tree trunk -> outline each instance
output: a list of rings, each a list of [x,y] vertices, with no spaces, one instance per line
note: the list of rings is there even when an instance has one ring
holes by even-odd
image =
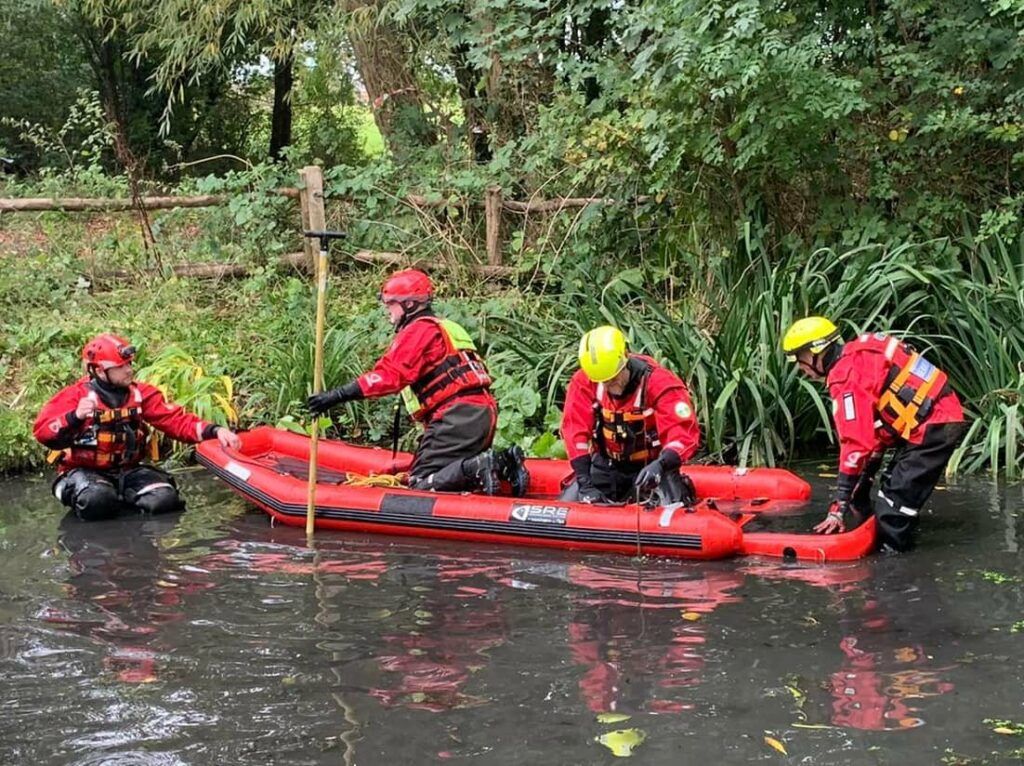
[[[291,144],[292,130],[292,90],[294,82],[294,54],[290,51],[284,58],[275,61],[274,72],[274,92],[269,153],[270,158],[275,161],[281,160],[283,149]]]
[[[489,132],[486,126],[483,100],[477,90],[477,85],[481,77],[481,72],[470,64],[467,57],[468,45],[462,44],[453,50],[453,64],[464,116],[464,126],[468,143],[475,161],[480,164],[485,164],[493,158],[489,144]],[[467,16],[466,24],[471,23]]]
[[[377,0],[348,0],[346,5],[351,18],[348,34],[359,74],[367,94],[377,127],[393,152],[401,152],[404,145],[429,146],[436,142],[435,130],[425,115],[421,94],[403,42],[404,37],[391,22],[377,18],[379,10]]]

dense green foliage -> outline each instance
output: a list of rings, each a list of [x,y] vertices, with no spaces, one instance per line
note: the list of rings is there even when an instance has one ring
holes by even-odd
[[[316,160],[325,166],[329,222],[351,234],[338,259],[362,249],[400,253],[411,262],[430,264],[442,282],[443,307],[481,337],[499,382],[501,437],[547,455],[558,448],[551,431],[579,332],[605,320],[627,328],[635,348],[659,356],[688,379],[697,397],[709,458],[771,464],[819,447],[831,432],[822,390],[796,377],[777,351],[780,332],[792,318],[809,311],[828,312],[850,333],[867,329],[904,333],[949,371],[977,419],[954,467],[1019,472],[1024,466],[1024,435],[1018,415],[1024,345],[1024,120],[1024,6],[1009,0],[925,0],[834,4],[649,0],[628,3],[408,0],[313,5],[302,0],[201,3],[185,0],[0,0],[0,24],[20,30],[0,68],[0,146],[28,176],[9,180],[3,193],[125,195],[139,182],[147,188],[231,195],[225,208],[153,215],[154,244],[145,247],[130,216],[87,221],[53,214],[1,220],[4,398],[13,408],[0,414],[0,464],[11,468],[28,462],[27,415],[75,369],[74,350],[87,334],[114,321],[169,370],[200,364],[209,405],[218,375],[231,376],[242,420],[303,425],[299,407],[311,380],[311,288],[306,276],[281,271],[273,257],[299,249],[296,209],[272,190],[295,183],[296,166]],[[369,363],[386,343],[389,332],[373,299],[381,271],[348,264],[337,269],[328,339],[328,381],[339,381]],[[503,256],[517,271],[510,283],[480,282],[467,267],[484,260],[483,190],[497,183],[508,199],[602,196],[615,202],[551,214],[504,212]],[[191,260],[244,263],[256,273],[239,282],[164,281],[137,273],[141,267]],[[349,405],[339,423],[351,437],[385,440],[391,417],[387,405]],[[113,267],[139,275],[113,284],[92,277]],[[367,134],[380,131],[384,154],[367,151]],[[438,206],[415,205],[411,193]]]

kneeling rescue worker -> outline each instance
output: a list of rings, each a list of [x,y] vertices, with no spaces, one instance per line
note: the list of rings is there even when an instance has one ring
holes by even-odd
[[[603,504],[627,501],[639,490],[658,490],[660,504],[680,502],[690,505],[696,500],[691,480],[679,471],[681,464],[692,457],[699,447],[700,431],[687,387],[680,378],[648,357],[628,352],[626,340],[620,329],[604,325],[584,334],[579,347],[580,369],[573,375],[567,390],[561,430],[576,480],[563,495],[564,500]]]
[[[826,518],[814,530],[826,534],[845,531],[847,511],[863,517],[872,512],[871,489],[887,448],[896,448],[882,476],[881,486],[873,508],[879,526],[879,546],[897,551],[910,549],[920,513],[966,430],[961,404],[945,374],[907,344],[883,334],[864,334],[845,345],[836,326],[825,317],[813,316],[796,321],[785,334],[782,345],[787,356],[809,378],[826,381],[833,404],[833,418],[840,446],[837,489]]]
[[[223,446],[238,449],[242,446],[239,437],[227,428],[207,422],[166,400],[156,387],[133,380],[136,348],[123,338],[106,332],[85,343],[82,357],[87,375],[59,392],[42,408],[34,424],[34,438],[52,450],[50,462],[57,461],[58,477],[54,485],[55,496],[84,520],[111,518],[128,509],[159,514],[183,508],[173,476],[150,465],[140,464],[145,455],[150,426],[175,439],[192,444],[215,437]]]
[[[501,478],[509,482],[514,495],[526,494],[528,481],[521,448],[516,446],[497,452],[491,450],[497,415],[497,403],[489,391],[492,381],[483,360],[466,330],[453,321],[436,317],[432,310],[433,286],[427,274],[417,270],[402,270],[387,279],[379,296],[397,333],[389,348],[372,369],[343,386],[309,397],[307,405],[312,414],[320,414],[340,403],[401,393],[408,412],[424,429],[410,468],[409,486],[413,489],[451,491],[480,488],[487,494],[496,494]]]

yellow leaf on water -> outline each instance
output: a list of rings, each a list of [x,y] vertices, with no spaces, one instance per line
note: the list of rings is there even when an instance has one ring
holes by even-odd
[[[797,722],[791,724],[791,727],[795,728],[810,729],[829,729],[838,728],[833,726],[824,724],[808,724]]]
[[[695,621],[700,619],[702,615],[699,613],[691,611],[684,611],[682,614],[682,619],[690,621]]]
[[[826,472],[821,472],[817,475],[823,478],[834,478],[838,475],[836,473]]]
[[[1000,726],[993,729],[993,732],[1000,734],[1009,735],[1014,735],[1019,733],[1013,729],[1008,728]]]
[[[770,736],[764,736],[764,742],[778,752],[784,755],[788,755],[786,748],[780,741]]]
[[[609,749],[617,757],[628,757],[633,754],[633,750],[637,747],[646,739],[646,734],[640,729],[626,729],[606,733],[595,738],[595,740]]]
[[[629,720],[631,716],[626,714],[618,713],[602,713],[597,716],[597,722],[605,724],[610,724],[617,723]]]

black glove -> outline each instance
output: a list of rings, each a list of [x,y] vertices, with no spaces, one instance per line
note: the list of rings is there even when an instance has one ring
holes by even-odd
[[[591,474],[592,459],[588,454],[576,458],[570,462],[575,474],[578,490],[578,502],[590,504],[607,504],[611,502],[601,491],[594,486]]]
[[[364,398],[362,391],[357,382],[353,381],[343,386],[310,396],[305,403],[310,414],[319,415],[327,411],[332,407],[347,402]]]
[[[587,487],[579,486],[578,502],[589,504],[606,505],[612,502],[602,492],[592,485]]]
[[[653,489],[658,487],[665,472],[679,469],[681,462],[678,454],[673,450],[665,450],[657,458],[646,465],[637,475],[634,484],[637,488],[645,489]]]

